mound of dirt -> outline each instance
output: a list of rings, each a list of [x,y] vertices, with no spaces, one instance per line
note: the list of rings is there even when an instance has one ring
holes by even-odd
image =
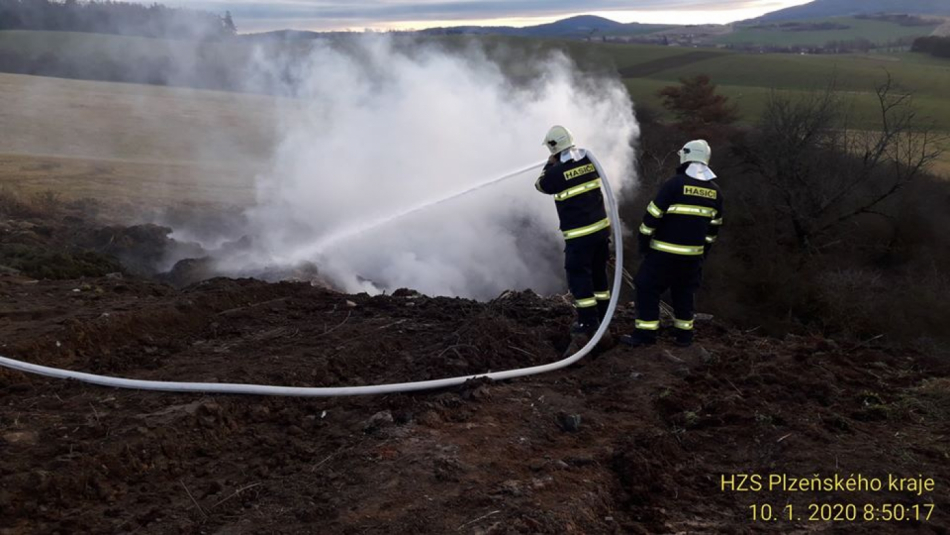
[[[835,531],[944,533],[950,519],[950,446],[950,395],[947,363],[934,357],[863,344],[841,345],[819,338],[763,339],[707,321],[698,326],[699,345],[681,350],[666,342],[645,351],[616,347],[561,372],[502,383],[480,381],[452,390],[361,398],[301,399],[167,394],[117,390],[52,380],[0,369],[0,528],[3,533],[662,533],[685,532],[718,533]],[[423,296],[408,290],[389,296],[344,295],[306,284],[214,279],[181,289],[129,277],[37,282],[18,275],[0,274],[0,354],[57,367],[145,379],[335,386],[422,380],[534,365],[559,359],[573,310],[563,299],[545,299],[531,292],[510,292],[489,303]],[[935,478],[936,492],[842,493],[723,492],[723,474],[780,473],[802,477],[862,474],[886,479],[889,474]],[[889,522],[809,522],[809,503],[935,504],[931,518]],[[803,519],[754,523],[749,506],[793,503]],[[613,328],[619,332],[633,328],[630,311],[622,308]]]
[[[99,214],[99,207],[83,201],[62,202],[52,195],[23,200],[7,192],[0,192],[0,271],[19,273],[38,279],[74,279],[84,277],[99,277],[118,272],[145,277],[157,277],[169,269],[173,260],[185,258],[201,258],[207,253],[197,244],[178,241],[171,238],[172,228],[153,224],[121,225]],[[198,271],[192,270],[188,273],[188,282],[197,282]],[[204,272],[202,280],[213,277],[213,273]]]
[[[181,288],[222,275],[215,260],[241,254],[250,249],[252,242],[248,236],[226,240],[222,229],[229,223],[239,223],[239,218],[230,211],[208,213],[207,207],[186,206],[173,210],[159,210],[139,217],[156,217],[186,223],[188,230],[182,239],[172,238],[173,228],[151,223],[127,225],[118,222],[117,217],[129,218],[128,214],[99,215],[99,207],[86,201],[62,202],[49,195],[25,201],[0,190],[0,273],[20,274],[37,279],[77,279],[85,277],[100,277],[118,273],[163,282]],[[264,267],[241,276],[254,276],[268,281],[291,280],[307,281],[326,287],[332,287],[316,265],[305,262],[291,267],[279,266]],[[215,244],[208,249],[188,239],[203,240]]]

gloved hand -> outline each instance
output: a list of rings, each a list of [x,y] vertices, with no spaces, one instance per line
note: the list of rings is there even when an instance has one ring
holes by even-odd
[[[652,237],[642,234],[638,234],[638,251],[641,257],[645,257],[651,250],[650,245],[651,238]]]

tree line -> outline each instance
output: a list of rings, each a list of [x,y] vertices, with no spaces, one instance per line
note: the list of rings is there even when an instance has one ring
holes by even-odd
[[[950,37],[942,37],[933,36],[915,39],[911,51],[916,52],[928,53],[934,56],[939,57],[950,58]]]
[[[158,4],[146,5],[126,2],[104,1],[87,1],[68,0],[61,2],[46,0],[0,0],[0,30],[33,30],[66,31],[184,39],[216,39],[234,35],[237,31],[229,12],[222,16],[209,12],[183,8],[171,8]]]

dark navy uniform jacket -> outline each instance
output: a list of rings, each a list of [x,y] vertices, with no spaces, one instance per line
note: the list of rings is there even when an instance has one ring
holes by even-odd
[[[560,228],[566,240],[592,235],[602,231],[606,235],[605,229],[609,228],[610,222],[605,209],[603,195],[601,189],[601,178],[591,160],[586,155],[575,162],[572,158],[563,163],[558,155],[555,163],[548,163],[534,186],[541,192],[554,196],[558,215],[560,220]]]
[[[713,181],[698,180],[680,172],[663,185],[654,201],[650,203],[639,230],[641,251],[649,249],[676,255],[701,257],[716,240],[723,221],[723,197],[719,186]]]

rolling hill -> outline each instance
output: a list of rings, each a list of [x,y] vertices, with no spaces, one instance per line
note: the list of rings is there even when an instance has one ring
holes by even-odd
[[[816,0],[810,3],[772,12],[747,22],[779,22],[786,21],[820,19],[832,17],[847,17],[864,14],[885,13],[896,13],[928,15],[950,16],[950,2],[945,0]]]
[[[762,22],[755,24],[740,24],[733,27],[732,31],[717,37],[713,41],[718,44],[733,45],[746,44],[767,47],[825,47],[830,42],[864,40],[872,46],[884,46],[890,43],[903,43],[906,47],[914,38],[929,36],[941,25],[941,21],[914,17],[896,20],[891,16],[872,15],[859,15],[855,17],[842,17],[791,22]]]
[[[622,23],[602,17],[590,15],[581,15],[539,25],[522,27],[504,26],[459,26],[431,28],[406,32],[428,36],[463,35],[493,35],[510,37],[565,38],[571,39],[609,36],[613,37],[643,35],[679,27],[675,25],[644,24],[636,23]],[[330,35],[349,34],[349,32],[324,32],[289,30],[274,31],[252,34],[245,34],[239,37],[245,40],[251,39],[274,38],[285,40],[306,39],[314,39]]]
[[[622,23],[598,16],[582,15],[545,24],[520,28],[495,26],[469,26],[436,28],[419,31],[425,35],[452,35],[463,34],[484,35],[488,34],[497,35],[529,37],[572,38],[608,35],[613,36],[627,36],[652,33],[673,27],[672,25],[662,25],[631,23]]]
[[[776,12],[774,21],[769,14],[764,17],[734,24],[670,25],[623,23],[597,16],[581,15],[541,25],[521,27],[501,26],[464,26],[442,27],[405,32],[429,37],[442,36],[487,36],[587,40],[685,46],[718,46],[765,47],[773,50],[784,47],[823,47],[830,42],[865,40],[874,48],[899,43],[906,48],[914,38],[932,35],[941,25],[950,26],[944,19],[930,14],[945,11],[950,15],[950,7],[933,6],[923,1],[909,3],[905,11],[895,7],[887,15],[876,9],[846,9],[830,0],[831,4],[826,6],[824,0],[819,0],[802,11]],[[281,30],[240,36],[241,41],[281,41],[306,40],[346,34],[323,32]],[[872,3],[876,6],[885,7],[884,3]]]

